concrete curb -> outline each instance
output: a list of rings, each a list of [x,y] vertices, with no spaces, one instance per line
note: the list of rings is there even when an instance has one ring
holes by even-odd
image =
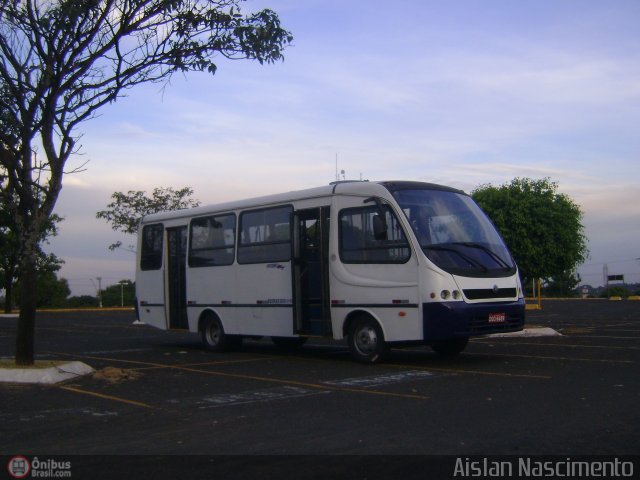
[[[487,336],[493,338],[510,337],[537,337],[558,336],[562,336],[562,334],[555,330],[551,328],[547,327],[537,327],[535,328],[526,328],[522,331],[509,333],[501,333],[491,334]]]
[[[44,368],[0,368],[0,382],[7,383],[30,384],[55,384],[67,380],[92,373],[95,369],[79,361],[74,361],[52,367]]]

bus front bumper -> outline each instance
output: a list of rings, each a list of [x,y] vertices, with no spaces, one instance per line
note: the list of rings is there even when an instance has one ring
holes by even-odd
[[[462,301],[458,302],[445,302],[423,303],[423,323],[424,339],[427,343],[435,341],[495,333],[521,331],[524,327],[525,315],[525,302],[523,298],[515,302],[500,302],[469,304]]]

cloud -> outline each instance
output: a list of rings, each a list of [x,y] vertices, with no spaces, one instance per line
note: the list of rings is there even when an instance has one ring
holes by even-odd
[[[99,117],[86,124],[82,140],[84,155],[73,160],[73,166],[90,159],[87,172],[65,177],[59,209],[67,218],[55,246],[71,258],[88,259],[93,255],[100,268],[114,256],[104,249],[114,235],[104,223],[95,219],[95,211],[105,208],[113,191],[148,190],[158,186],[193,186],[200,201],[213,203],[321,185],[335,179],[335,155],[348,178],[411,179],[447,184],[469,191],[483,183],[501,184],[515,177],[550,177],[583,208],[592,250],[602,259],[636,243],[640,200],[634,174],[640,149],[640,62],[638,58],[637,2],[588,3],[579,8],[554,2],[537,2],[535,6],[509,2],[464,2],[454,6],[440,2],[401,2],[391,8],[379,2],[251,0],[244,7],[245,13],[269,6],[282,14],[283,24],[294,32],[295,46],[287,50],[285,62],[261,67],[254,62],[229,62],[221,59],[219,72],[213,77],[203,74],[176,77],[164,92],[154,84],[130,91],[129,97],[107,106]],[[73,251],[79,237],[93,253]],[[90,268],[90,260],[78,260],[77,265]]]

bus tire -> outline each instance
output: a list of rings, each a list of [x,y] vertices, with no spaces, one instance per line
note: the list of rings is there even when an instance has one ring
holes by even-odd
[[[375,363],[385,359],[388,353],[389,349],[386,343],[381,329],[378,323],[370,317],[358,317],[350,326],[347,340],[351,354],[354,360],[363,363]]]
[[[222,324],[216,316],[209,314],[204,317],[201,322],[201,338],[206,348],[211,351],[222,352],[226,350],[231,346],[232,340],[229,336],[225,334]]]
[[[431,348],[438,354],[442,356],[453,356],[458,354],[462,352],[466,347],[468,343],[468,337],[464,337],[462,338],[458,338],[446,340],[438,341],[431,344]]]
[[[298,349],[307,342],[307,337],[271,337],[272,341],[276,347],[284,351],[294,351]]]

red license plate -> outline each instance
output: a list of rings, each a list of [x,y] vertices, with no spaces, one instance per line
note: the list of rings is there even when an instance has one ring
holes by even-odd
[[[490,323],[504,323],[506,320],[506,315],[503,311],[502,313],[493,313],[489,314],[488,321]]]

